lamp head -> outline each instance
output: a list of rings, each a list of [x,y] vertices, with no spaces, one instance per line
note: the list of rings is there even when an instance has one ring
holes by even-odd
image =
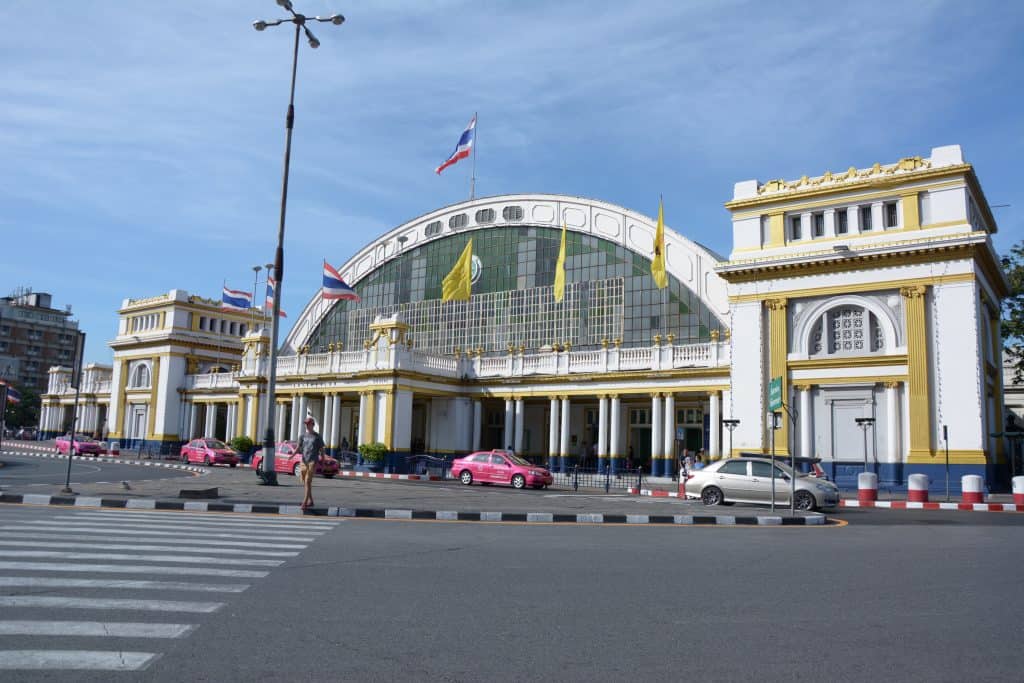
[[[263,31],[267,27],[267,23],[261,20],[253,21],[253,26],[255,30],[259,31]]]
[[[345,22],[345,17],[339,13],[334,15],[329,18],[331,22],[336,25],[340,25]]]
[[[318,48],[320,45],[319,41],[312,33],[308,28],[305,28],[305,33],[307,37],[310,47],[314,49]]]
[[[278,5],[286,10],[291,11],[292,9],[292,4],[290,0],[276,0]]]

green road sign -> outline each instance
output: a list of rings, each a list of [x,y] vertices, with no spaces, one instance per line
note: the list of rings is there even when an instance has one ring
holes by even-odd
[[[770,380],[769,389],[769,410],[773,412],[781,409],[783,404],[782,389],[782,377],[775,377]]]

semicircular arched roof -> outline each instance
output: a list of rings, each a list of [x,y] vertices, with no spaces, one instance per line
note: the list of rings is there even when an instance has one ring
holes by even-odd
[[[479,198],[451,205],[420,216],[389,231],[364,247],[337,270],[348,284],[354,287],[369,274],[412,248],[456,234],[506,225],[512,227],[532,226],[560,228],[564,222],[568,230],[594,236],[617,244],[648,259],[652,256],[656,219],[610,203],[578,197],[544,194],[516,194]],[[713,314],[726,320],[729,309],[726,282],[713,270],[722,259],[706,248],[684,237],[666,225],[665,236],[666,270],[698,296]],[[323,300],[318,289],[300,315],[284,343],[284,353],[293,353],[306,342],[335,302]],[[507,206],[521,209],[521,219],[511,220],[505,218]],[[494,220],[477,222],[478,211],[493,209]],[[462,219],[451,220],[458,215],[465,215],[465,223],[458,227]]]

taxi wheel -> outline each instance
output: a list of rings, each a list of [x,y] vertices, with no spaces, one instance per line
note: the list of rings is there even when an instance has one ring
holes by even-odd
[[[329,479],[334,478],[335,474],[324,474],[323,477]]]
[[[511,482],[513,487],[516,489],[523,489],[526,483],[525,476],[518,474],[513,477]]]
[[[237,463],[232,463],[231,462],[230,467],[233,468],[237,467]]]
[[[463,470],[460,474],[459,478],[461,483],[465,485],[471,485],[473,481],[473,477],[471,472],[467,470]]]
[[[210,459],[209,455],[205,455],[204,458],[203,464],[206,466],[210,466]]]
[[[701,500],[704,505],[710,506],[721,505],[724,501],[724,497],[722,491],[718,488],[714,486],[708,486],[701,494]]]
[[[797,491],[795,498],[795,506],[797,510],[806,511],[814,511],[816,507],[816,503],[812,494],[807,491]]]
[[[292,471],[293,476],[298,477],[300,476],[300,464],[296,463]]]

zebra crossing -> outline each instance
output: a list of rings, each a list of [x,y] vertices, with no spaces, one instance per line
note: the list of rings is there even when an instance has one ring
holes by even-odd
[[[23,510],[17,514],[0,509],[0,671],[80,672],[141,671],[162,655],[160,643],[192,636],[200,626],[199,619],[223,609],[228,601],[300,554],[341,521],[323,518],[237,517],[214,513],[108,510]]]

